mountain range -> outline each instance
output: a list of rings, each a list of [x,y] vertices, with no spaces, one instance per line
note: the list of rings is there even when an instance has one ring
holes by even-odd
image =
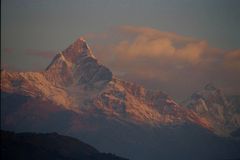
[[[222,90],[218,88],[217,88],[212,84],[207,84],[203,89],[192,94],[192,96],[181,104],[185,106],[196,113],[201,117],[207,119],[207,120],[212,127],[214,132],[219,135],[222,136],[228,136],[233,132],[239,129],[240,123],[240,96],[225,96]]]
[[[17,72],[1,70],[1,124],[3,129],[18,131],[47,132],[57,132],[77,137],[96,147],[101,151],[111,152],[132,159],[168,159],[172,160],[181,158],[184,159],[219,159],[240,158],[240,144],[238,135],[240,124],[240,104],[239,96],[226,97],[221,89],[216,88],[211,84],[206,85],[204,89],[193,94],[190,98],[186,99],[183,103],[179,104],[167,94],[160,91],[155,91],[147,89],[142,86],[126,81],[120,79],[112,74],[110,69],[101,64],[93,54],[90,48],[83,38],[79,38],[65,50],[57,54],[49,65],[44,71],[36,72]]]

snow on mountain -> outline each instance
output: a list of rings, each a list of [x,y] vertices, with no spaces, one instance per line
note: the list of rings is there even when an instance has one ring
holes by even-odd
[[[236,98],[226,97],[221,89],[216,88],[213,84],[207,84],[204,88],[203,90],[196,92],[187,100],[182,104],[196,113],[201,117],[207,119],[213,128],[214,132],[220,135],[227,136],[232,132],[240,127],[240,118],[239,103],[236,103]]]
[[[80,114],[86,114],[91,113],[98,114],[122,121],[138,124],[147,124],[156,126],[161,125],[173,125],[187,123],[193,123],[209,129],[212,128],[205,119],[205,117],[200,117],[192,111],[178,105],[174,100],[167,95],[159,91],[151,91],[133,83],[121,80],[114,76],[110,70],[103,65],[100,64],[83,38],[79,38],[63,52],[57,54],[45,71],[39,72],[15,72],[1,71],[1,75],[2,79],[1,84],[1,92],[18,94],[40,99],[44,101],[50,101],[67,109]]]
[[[180,156],[187,160],[195,159],[200,160],[204,159],[209,160],[216,159],[239,158],[239,143],[237,138],[232,139],[222,138],[211,132],[213,131],[219,135],[218,128],[212,119],[209,118],[216,110],[209,112],[210,108],[207,99],[211,98],[211,102],[216,102],[230,106],[236,106],[240,102],[238,97],[231,97],[231,101],[220,93],[214,90],[216,88],[210,85],[202,92],[193,96],[188,102],[189,108],[178,104],[168,95],[160,91],[153,91],[136,84],[119,79],[107,68],[98,61],[84,39],[80,38],[71,45],[65,50],[57,54],[49,65],[44,71],[38,72],[17,72],[1,71],[1,128],[7,130],[41,132],[57,132],[82,139],[88,143],[95,146],[102,151],[108,151],[135,160],[141,160],[150,159],[154,160],[163,159],[178,160]],[[198,102],[202,104],[201,107],[195,109],[189,106]],[[237,112],[233,108],[228,117]],[[198,110],[203,111],[207,116],[200,115]],[[233,136],[238,138],[238,132],[234,132]],[[236,121],[233,117],[231,121]]]

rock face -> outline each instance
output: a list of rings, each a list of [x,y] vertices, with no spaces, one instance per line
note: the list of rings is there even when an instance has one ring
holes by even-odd
[[[227,136],[232,132],[240,127],[240,109],[239,111],[240,105],[238,96],[226,97],[224,94],[222,90],[217,88],[212,84],[207,84],[204,88],[204,89],[193,94],[190,99],[186,100],[183,105],[190,109],[196,113],[201,117],[206,119],[210,123],[213,128],[214,132],[220,135]]]

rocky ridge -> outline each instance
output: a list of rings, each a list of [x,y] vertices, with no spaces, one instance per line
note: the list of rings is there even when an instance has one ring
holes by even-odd
[[[240,99],[236,96],[232,97],[228,97],[224,95],[223,91],[221,89],[217,88],[212,84],[207,84],[203,89],[192,94],[191,98],[190,98],[185,101],[181,104],[194,112],[199,116],[206,119],[213,128],[213,130],[216,134],[224,136],[228,136],[232,132],[236,130],[240,127],[240,105],[239,101],[236,100]]]

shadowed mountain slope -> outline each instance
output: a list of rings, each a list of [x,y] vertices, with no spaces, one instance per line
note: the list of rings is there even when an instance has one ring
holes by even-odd
[[[19,133],[17,134],[13,132],[1,131],[1,159],[6,160],[11,160],[15,159],[22,160],[43,160],[41,159],[50,160],[56,159],[61,160],[77,160],[81,159],[88,160],[127,160],[127,159],[119,157],[109,153],[101,153],[93,147],[74,138],[60,135],[56,133],[47,133],[43,134],[37,133]]]

